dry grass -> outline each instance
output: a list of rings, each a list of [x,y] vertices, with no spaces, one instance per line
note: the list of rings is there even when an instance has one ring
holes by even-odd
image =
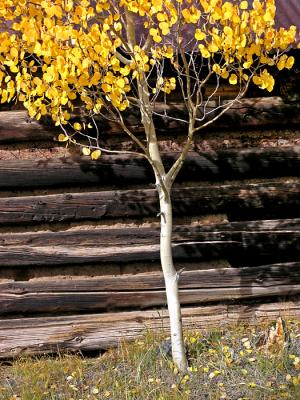
[[[139,399],[146,400],[221,400],[300,399],[300,322],[288,321],[288,329],[291,337],[286,347],[275,347],[268,352],[261,344],[266,327],[240,327],[229,330],[204,332],[186,332],[186,341],[189,353],[190,366],[188,375],[181,375],[161,348],[166,347],[162,337],[154,337],[148,334],[143,339],[131,344],[124,344],[96,358],[85,358],[80,355],[66,355],[54,358],[46,357],[18,359],[10,366],[2,365],[0,375],[0,400],[60,400],[94,400],[98,399],[135,400]]]

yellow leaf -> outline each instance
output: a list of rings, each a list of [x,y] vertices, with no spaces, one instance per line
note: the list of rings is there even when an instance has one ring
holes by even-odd
[[[14,47],[12,47],[10,51],[10,53],[13,58],[17,58],[18,56],[18,50]]]
[[[242,35],[240,44],[242,48],[245,48],[247,43],[247,40],[246,35]]]
[[[214,64],[212,67],[212,69],[215,73],[220,74],[221,74],[221,66],[220,68],[219,64]]]
[[[261,83],[261,78],[259,76],[255,75],[253,77],[253,83],[257,85],[260,85]]]
[[[73,129],[80,131],[82,128],[81,124],[77,122],[75,123],[74,123],[73,127],[75,128]]]
[[[283,60],[279,60],[278,64],[277,62],[277,67],[279,71],[283,70],[285,67],[285,61]]]
[[[83,75],[81,75],[78,80],[78,84],[81,86],[87,86],[91,83],[90,82],[87,76]]]
[[[290,69],[293,67],[294,63],[295,60],[293,56],[289,56],[287,60],[286,59],[285,68]]]
[[[248,1],[241,1],[240,8],[240,9],[244,10],[248,9]]]
[[[267,10],[263,17],[264,21],[267,22],[271,22],[275,19],[274,18],[270,11],[268,10]]]
[[[203,58],[209,58],[211,57],[211,53],[208,50],[204,45],[200,44],[198,47],[200,51]]]
[[[87,147],[83,147],[82,150],[83,155],[89,156],[91,152],[92,151],[88,148]]]
[[[116,80],[116,85],[121,88],[124,88],[125,84],[125,80],[122,78],[120,78]]]
[[[75,100],[77,97],[75,92],[69,92],[68,94],[68,98],[71,100]]]
[[[93,76],[91,80],[91,84],[93,85],[97,85],[98,84],[101,77],[101,74],[97,71],[96,71]]]
[[[235,74],[231,74],[229,79],[229,83],[232,85],[236,85],[237,83],[237,75]]]
[[[101,86],[102,90],[106,93],[108,93],[112,91],[112,89],[111,85],[107,84],[108,83],[103,83]]]
[[[252,61],[250,60],[248,61],[243,63],[243,68],[248,69],[251,67],[252,63]]]
[[[61,142],[65,142],[69,140],[69,137],[64,134],[60,134],[58,137],[58,141]]]
[[[26,100],[26,96],[25,95],[21,93],[18,98],[20,100],[18,101],[24,102]]]
[[[19,68],[15,65],[11,65],[13,66],[10,66],[10,71],[14,73],[18,73],[19,72]]]
[[[208,48],[209,52],[214,53],[218,51],[219,50],[218,46],[214,43],[213,42],[208,44]]]
[[[167,18],[167,17],[164,13],[158,12],[156,16],[157,20],[161,22],[165,21]]]
[[[158,35],[153,37],[154,42],[159,43],[163,40],[162,39],[161,36]]]
[[[6,102],[8,97],[8,94],[6,90],[4,90],[2,91],[1,104],[2,104]]]
[[[60,100],[60,102],[62,105],[66,105],[68,102],[68,98],[63,96],[62,96]]]
[[[101,151],[100,150],[96,150],[91,153],[91,158],[92,160],[96,160],[100,158],[101,154]]]
[[[229,76],[229,72],[225,69],[224,68],[221,72],[221,76],[223,79],[227,79]]]
[[[82,62],[81,65],[83,69],[84,69],[88,68],[90,63],[90,59],[89,58],[85,58]]]

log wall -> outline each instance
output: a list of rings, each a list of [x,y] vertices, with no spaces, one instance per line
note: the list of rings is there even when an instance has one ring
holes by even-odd
[[[159,231],[158,204],[152,171],[142,158],[123,155],[103,156],[96,163],[55,142],[56,131],[47,124],[29,122],[23,110],[0,111],[0,359],[25,353],[32,354],[62,350],[100,350],[116,344],[120,339],[132,339],[140,336],[145,328],[156,330],[168,327],[163,279],[159,265]],[[268,320],[280,315],[300,317],[300,152],[299,103],[286,104],[280,97],[243,100],[238,109],[230,111],[212,128],[197,138],[173,189],[174,216],[173,253],[180,276],[180,293],[185,326],[198,328]],[[166,165],[171,165],[178,153],[184,137],[183,127],[160,123],[160,143]],[[104,125],[103,142],[115,148],[131,149],[130,144],[115,125]],[[174,104],[174,113],[182,112],[181,106]]]

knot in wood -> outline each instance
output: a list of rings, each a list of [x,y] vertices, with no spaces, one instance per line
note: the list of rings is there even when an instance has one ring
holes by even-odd
[[[263,283],[264,279],[263,275],[258,275],[256,279],[255,278],[255,282],[259,283]]]
[[[83,341],[83,337],[79,336],[76,336],[74,339],[75,342],[77,343],[81,343]]]

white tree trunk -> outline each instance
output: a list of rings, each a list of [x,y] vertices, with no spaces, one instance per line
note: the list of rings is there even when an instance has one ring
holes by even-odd
[[[187,369],[187,358],[186,358],[182,327],[181,310],[179,299],[178,282],[178,275],[173,264],[172,249],[172,205],[170,195],[170,193],[164,193],[160,191],[159,195],[160,199],[161,225],[160,250],[161,263],[165,281],[167,301],[170,323],[170,329],[172,349],[172,354],[173,360],[178,369],[184,373]]]

